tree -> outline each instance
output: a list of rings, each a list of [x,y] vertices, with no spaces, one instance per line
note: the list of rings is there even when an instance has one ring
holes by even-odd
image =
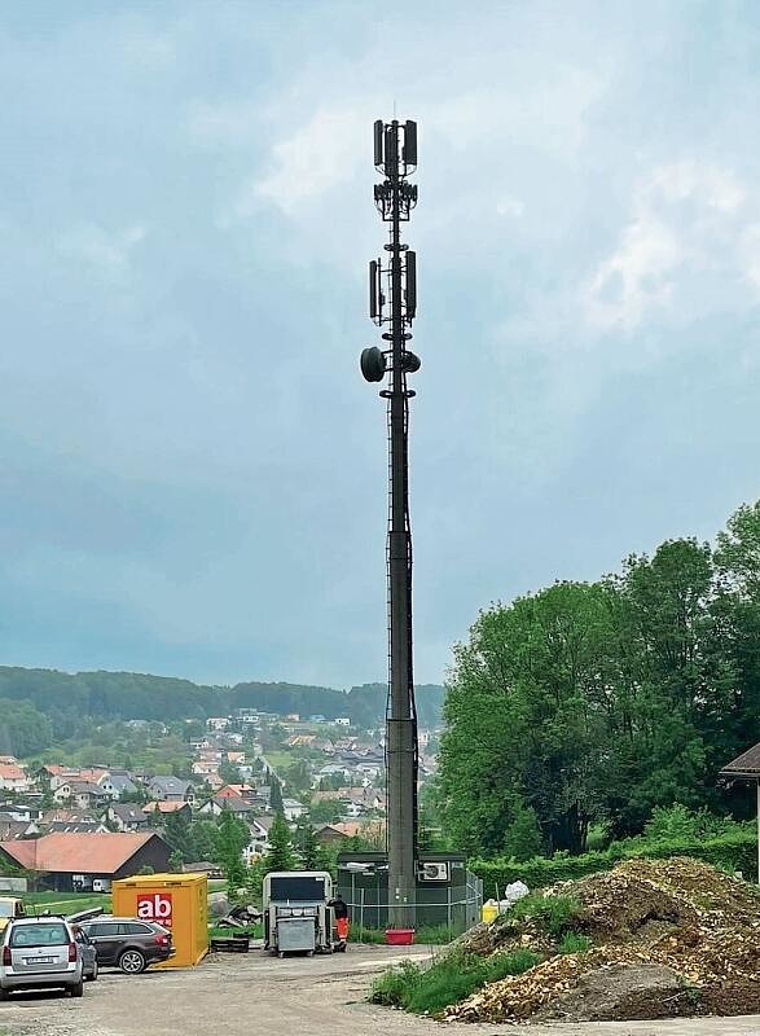
[[[250,835],[244,822],[240,820],[229,810],[224,807],[218,819],[217,856],[216,861],[221,867],[228,885],[229,893],[234,894],[245,883],[246,871],[242,854],[250,839]]]
[[[265,873],[276,871],[286,871],[294,869],[295,862],[290,830],[282,813],[277,813],[269,833],[269,839],[270,849],[265,858]]]
[[[470,644],[457,647],[455,666],[445,705],[447,728],[441,744],[439,784],[442,812],[453,843],[471,852],[495,852],[501,850],[519,804],[533,809],[548,849],[583,850],[589,822],[599,807],[600,763],[606,752],[604,697],[605,650],[609,634],[608,588],[598,585],[564,583],[481,614],[471,631]]]
[[[519,805],[514,810],[514,818],[506,832],[504,844],[505,855],[513,858],[520,862],[531,859],[542,854],[545,847],[535,811],[530,807]]]
[[[183,869],[183,865],[184,861],[181,853],[175,850],[170,854],[169,861],[169,870],[172,872],[181,872]]]
[[[163,835],[173,852],[177,854],[181,863],[197,862],[192,834],[192,824],[190,818],[182,811],[177,811],[166,816],[163,828]]]
[[[306,815],[298,821],[295,833],[295,847],[300,856],[303,869],[308,870],[316,869],[319,845],[313,825]]]
[[[212,820],[195,820],[192,825],[191,832],[193,860],[188,862],[210,861],[219,862],[219,826]]]
[[[312,822],[317,824],[324,823],[332,823],[340,819],[343,814],[343,805],[338,799],[314,802],[310,807],[309,814]]]
[[[279,780],[272,774],[271,781],[270,807],[274,813],[283,812],[283,799],[281,786]]]
[[[238,767],[226,760],[223,760],[219,767],[219,775],[221,779],[226,784],[240,784],[240,772]]]
[[[284,775],[287,787],[293,792],[297,794],[302,794],[310,790],[311,786],[311,768],[305,759],[299,759],[287,768]]]
[[[748,810],[749,803],[715,786],[719,767],[749,746],[748,733],[760,725],[760,504],[739,509],[719,536],[717,550],[690,538],[666,541],[651,555],[631,555],[619,573],[594,584],[562,583],[482,613],[470,632],[469,641],[455,648],[455,664],[447,691],[437,787],[442,823],[453,844],[483,854],[507,852],[519,857],[538,849],[582,851],[590,822],[602,822],[614,838],[639,834],[655,810],[674,807]]]

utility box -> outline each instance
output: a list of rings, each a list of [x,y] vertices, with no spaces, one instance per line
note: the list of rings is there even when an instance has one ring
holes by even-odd
[[[175,954],[169,960],[152,966],[153,970],[194,966],[200,962],[208,951],[208,884],[206,874],[168,874],[140,875],[112,882],[113,916],[138,918],[142,920],[156,922],[171,931]]]

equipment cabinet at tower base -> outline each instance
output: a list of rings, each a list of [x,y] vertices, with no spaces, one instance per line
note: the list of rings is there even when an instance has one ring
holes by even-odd
[[[407,903],[417,932],[423,927],[446,928],[456,935],[479,922],[482,903],[482,881],[467,869],[464,853],[444,853],[422,853],[417,863],[415,884]],[[387,854],[380,852],[355,852],[341,851],[338,856],[338,875],[336,889],[349,907],[352,930],[356,932],[365,929],[372,931],[400,930],[393,924],[392,899],[389,895]]]

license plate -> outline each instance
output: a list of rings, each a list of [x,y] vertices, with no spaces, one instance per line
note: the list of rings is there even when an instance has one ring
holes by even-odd
[[[36,964],[51,964],[55,962],[55,957],[33,957],[31,958],[25,958],[25,964],[28,966]]]

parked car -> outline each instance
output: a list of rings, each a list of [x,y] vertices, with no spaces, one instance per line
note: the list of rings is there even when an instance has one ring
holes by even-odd
[[[80,926],[95,947],[99,966],[119,967],[123,972],[133,975],[141,973],[148,966],[168,959],[176,953],[172,943],[171,933],[158,924],[138,920],[134,918],[122,918],[110,916],[103,916],[81,922]]]
[[[74,925],[73,928],[76,941],[79,947],[80,953],[82,957],[83,971],[83,977],[85,981],[96,981],[98,977],[98,967],[97,950],[87,934],[82,929],[79,925]]]
[[[83,993],[83,960],[71,926],[63,917],[14,919],[9,923],[2,934],[0,961],[0,999],[6,999],[13,991],[45,988],[64,988],[72,997],[81,997]]]

